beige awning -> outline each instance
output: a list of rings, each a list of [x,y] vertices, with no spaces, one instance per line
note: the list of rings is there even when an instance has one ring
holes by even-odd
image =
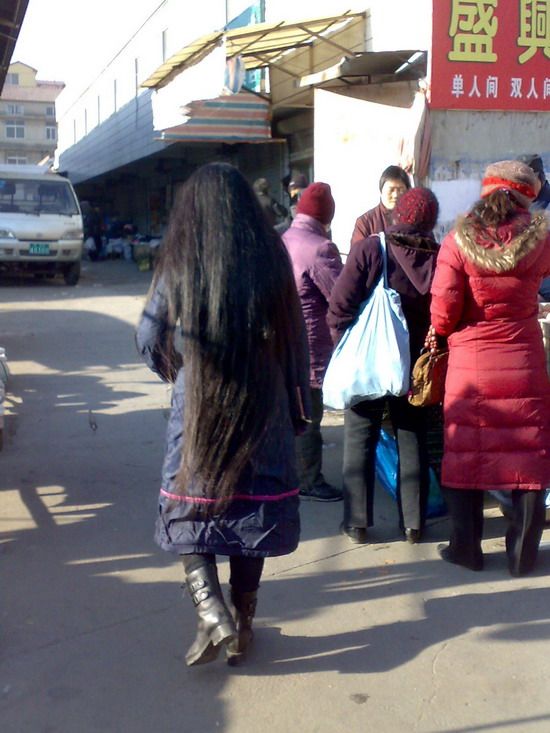
[[[361,17],[365,14],[348,11],[340,15],[294,22],[263,23],[207,34],[197,39],[172,56],[142,83],[142,87],[158,88],[168,83],[174,75],[199,62],[217,46],[225,41],[227,58],[240,56],[248,70],[264,67],[277,61],[284,53],[312,43],[317,40],[322,41],[341,51],[343,55],[354,55],[354,52],[330,39],[331,34],[342,29],[355,18]]]
[[[223,30],[205,35],[189,44],[172,56],[152,73],[148,79],[142,82],[141,86],[150,88],[161,87],[168,83],[173,72],[178,71],[178,72],[199,62],[209,54],[222,42],[224,33]]]
[[[374,80],[383,81],[393,80],[397,81],[417,79],[426,75],[426,51],[415,49],[411,50],[401,50],[357,53],[354,58],[343,58],[337,64],[320,71],[302,76],[299,83],[299,87],[318,86],[322,85],[326,88],[330,88],[332,82],[345,82],[348,86],[354,83],[364,84],[366,79],[369,83]]]

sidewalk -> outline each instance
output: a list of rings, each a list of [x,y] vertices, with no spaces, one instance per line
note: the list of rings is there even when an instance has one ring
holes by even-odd
[[[17,414],[0,458],[0,562],[2,570],[0,665],[0,729],[2,733],[259,733],[547,733],[550,729],[548,674],[550,655],[550,528],[545,531],[538,570],[527,578],[513,579],[507,573],[503,539],[505,521],[496,507],[487,507],[485,534],[486,570],[478,574],[441,562],[435,546],[448,537],[447,519],[431,519],[424,543],[410,546],[401,539],[394,501],[381,490],[377,491],[371,545],[355,546],[338,533],[343,504],[302,503],[302,543],[293,555],[267,560],[259,596],[255,644],[246,665],[229,669],[222,658],[201,668],[186,668],[184,658],[196,624],[191,601],[181,595],[181,564],[158,549],[152,540],[169,391],[138,360],[132,336],[150,280],[128,263],[89,263],[79,286],[4,288],[0,309],[11,371],[10,392],[17,401]],[[341,414],[330,414],[325,421],[325,473],[329,482],[341,482],[342,436]],[[221,580],[227,583],[228,565],[221,562]]]

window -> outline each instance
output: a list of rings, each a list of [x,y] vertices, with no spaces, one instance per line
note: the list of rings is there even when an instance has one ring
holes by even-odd
[[[7,164],[16,165],[20,165],[27,164],[27,159],[25,156],[11,155],[6,157],[6,162]]]
[[[163,64],[166,60],[167,56],[167,40],[168,29],[164,29],[162,32],[161,40],[162,48],[162,60]]]
[[[51,117],[55,117],[55,107],[53,106],[47,106],[45,112],[46,116]]]
[[[54,126],[46,126],[46,139],[49,140],[55,141],[56,139],[56,127]]]
[[[16,115],[22,116],[24,113],[24,109],[22,105],[16,104],[8,104],[7,107],[7,112],[9,115],[18,116]]]
[[[73,215],[79,213],[75,197],[68,181],[59,181],[18,178],[11,177],[8,179],[0,177],[0,211],[13,211],[15,206],[17,211],[24,213],[33,213],[44,212],[52,214]]]
[[[15,73],[11,72],[13,73],[8,73],[6,76],[6,83],[14,85],[18,85],[19,83],[19,73]]]
[[[6,120],[6,137],[10,139],[15,139],[13,138],[21,139],[25,137],[25,128],[24,121],[20,120],[10,119],[12,120]]]

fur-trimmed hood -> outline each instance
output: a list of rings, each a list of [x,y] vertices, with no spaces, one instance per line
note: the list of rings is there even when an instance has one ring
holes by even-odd
[[[457,222],[455,237],[458,246],[465,258],[479,268],[487,271],[499,273],[506,272],[513,270],[523,258],[533,251],[548,234],[548,221],[545,215],[538,214],[528,217],[527,214],[516,218],[510,223],[496,228],[486,229],[481,232],[474,227],[468,217],[460,217]]]

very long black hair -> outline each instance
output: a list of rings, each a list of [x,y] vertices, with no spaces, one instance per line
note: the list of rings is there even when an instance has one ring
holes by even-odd
[[[293,358],[301,312],[290,263],[283,243],[266,220],[250,185],[236,168],[227,164],[213,163],[201,167],[183,185],[172,212],[157,277],[162,277],[166,285],[173,322],[179,324],[183,333],[184,397],[184,439],[181,465],[176,484],[183,494],[192,481],[199,480],[205,496],[216,499],[215,509],[223,507],[238,488],[238,480],[268,426],[274,407],[277,383],[283,379]]]

